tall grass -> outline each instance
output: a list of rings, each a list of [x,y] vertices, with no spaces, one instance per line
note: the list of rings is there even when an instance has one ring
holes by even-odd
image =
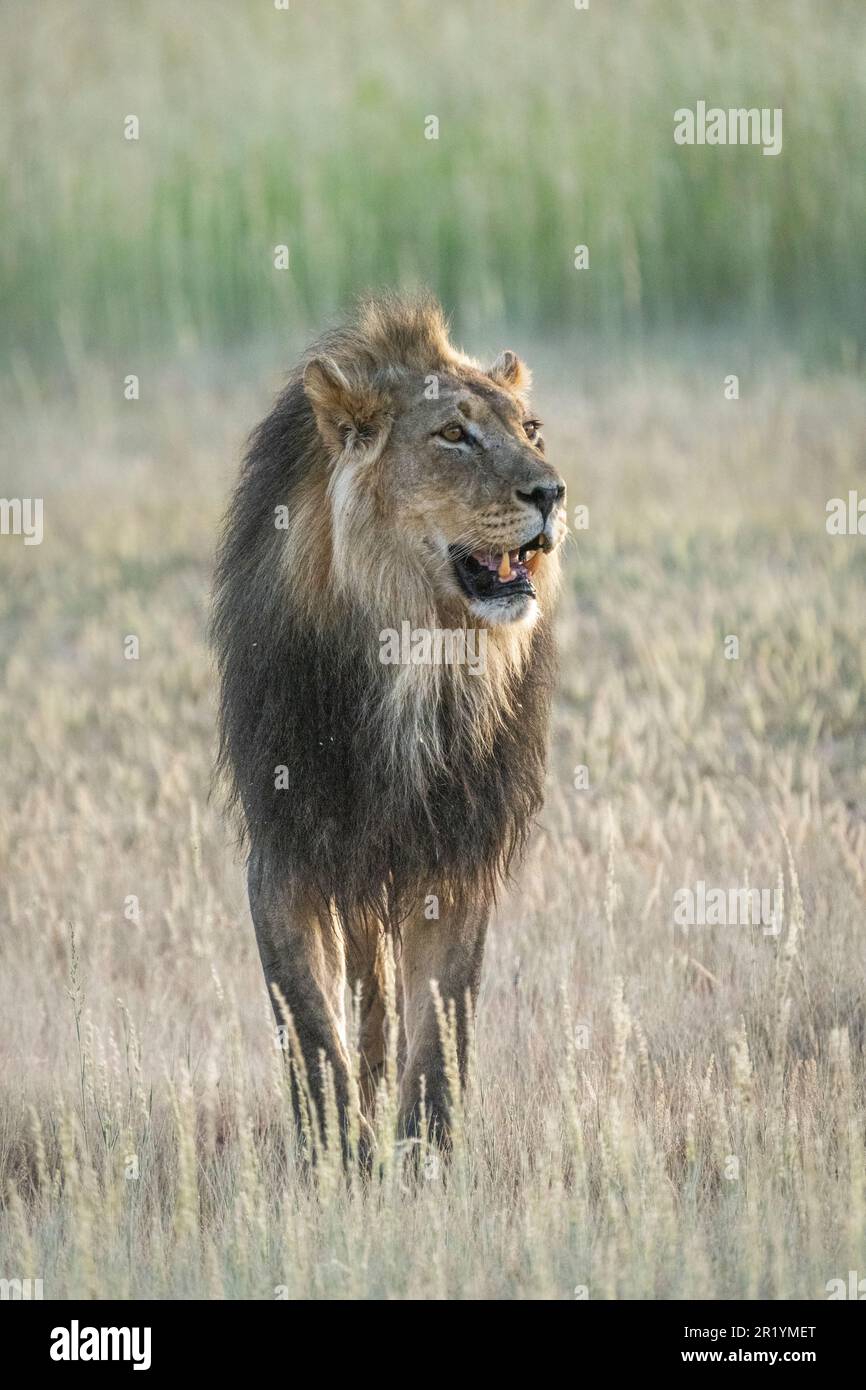
[[[618,337],[645,327],[734,319],[743,331],[779,327],[835,357],[863,343],[866,185],[861,173],[866,13],[858,0],[816,6],[811,0],[733,0],[723,7],[687,0],[634,1],[577,12],[569,1],[475,0],[446,7],[432,0],[385,4],[380,0],[292,0],[291,10],[219,0],[154,0],[146,5],[80,0],[9,1],[0,16],[4,93],[0,149],[8,175],[1,190],[2,346],[39,364],[49,352],[136,355],[149,346],[226,344],[255,334],[314,325],[365,286],[419,281],[433,286],[466,327],[500,318],[541,327],[569,325]],[[716,105],[784,108],[784,148],[776,159],[756,148],[685,148],[673,142],[673,111],[700,99]],[[124,117],[140,117],[140,140],[123,139]],[[572,267],[576,244],[590,247],[590,269]],[[274,269],[273,248],[288,245],[290,268]],[[439,140],[424,138],[428,115],[439,118]]]
[[[395,1141],[391,1076],[379,1096],[377,1165],[372,1182],[344,1181],[327,1116],[314,1179],[297,1161],[284,1055],[277,1048],[238,862],[208,789],[214,730],[213,682],[203,638],[212,541],[241,435],[266,402],[268,387],[227,365],[206,383],[167,368],[140,403],[122,401],[111,365],[78,380],[75,400],[39,387],[26,407],[4,401],[4,427],[17,481],[45,498],[45,541],[37,548],[4,537],[0,616],[0,760],[4,777],[0,855],[0,1277],[43,1278],[45,1296],[270,1297],[826,1297],[828,1280],[866,1271],[866,1032],[863,937],[866,848],[866,656],[861,609],[866,567],[862,539],[826,535],[824,502],[854,485],[866,442],[863,386],[848,376],[805,379],[780,365],[751,374],[739,402],[724,401],[721,366],[701,355],[690,374],[657,361],[614,371],[531,352],[550,449],[591,520],[568,550],[560,626],[561,664],[545,810],[525,871],[501,903],[490,933],[478,1011],[478,1049],[449,1174],[428,1160],[410,1181]],[[749,926],[677,928],[673,892],[694,882],[775,887],[782,880],[785,903],[778,937]],[[140,660],[123,659],[126,634],[139,636]],[[739,660],[724,659],[727,633],[740,636]],[[590,787],[575,788],[575,766],[589,767]]]
[[[340,1145],[324,1126],[312,1143],[315,1167],[300,1158],[284,1061],[263,1013],[259,1041],[271,1064],[257,1081],[242,1056],[236,1004],[217,984],[222,1061],[193,1075],[185,1062],[141,1104],[138,1054],[111,1029],[90,1029],[81,1061],[87,1088],[81,1105],[31,1107],[15,1147],[18,1160],[0,1233],[0,1258],[8,1277],[42,1278],[47,1297],[137,1298],[665,1298],[826,1296],[827,1280],[863,1265],[866,1164],[861,1064],[846,1027],[818,1034],[804,1052],[783,1033],[764,1041],[741,1019],[731,1027],[724,1046],[677,1070],[655,1052],[618,979],[596,1010],[598,1034],[591,1052],[581,1050],[569,1006],[560,1000],[554,1070],[524,1118],[504,1107],[499,1090],[460,1107],[449,1164],[425,1146],[416,1163],[388,1124],[380,1121],[373,1174],[343,1173]],[[780,971],[772,999],[781,1020],[791,1011],[791,971]],[[380,1082],[379,1112],[392,1119],[396,1109],[392,1079]],[[793,875],[793,919],[804,918]],[[786,963],[799,966],[796,946],[789,946]]]

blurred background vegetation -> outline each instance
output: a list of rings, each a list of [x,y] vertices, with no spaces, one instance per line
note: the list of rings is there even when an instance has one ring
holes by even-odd
[[[614,343],[662,330],[731,328],[751,342],[768,331],[820,361],[859,363],[866,323],[866,179],[866,9],[861,0],[725,0],[626,0],[577,12],[571,0],[292,0],[287,13],[265,0],[6,0],[0,13],[4,97],[0,133],[3,160],[0,349],[20,364],[116,353],[229,347],[266,334],[302,335],[367,286],[425,283],[439,292],[462,333],[505,321],[541,333],[589,333]],[[673,140],[673,111],[703,99],[709,105],[784,108],[784,151],[772,159],[755,147],[678,147]],[[273,268],[275,245],[291,249],[288,272]],[[574,269],[574,246],[590,248],[590,269]],[[124,140],[124,118],[140,119],[140,140]],[[439,140],[425,139],[425,117],[439,118]]]

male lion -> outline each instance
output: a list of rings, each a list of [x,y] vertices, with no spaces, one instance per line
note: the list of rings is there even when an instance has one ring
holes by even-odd
[[[225,523],[218,560],[213,625],[221,682],[220,765],[249,843],[248,893],[266,980],[289,1008],[311,1083],[323,1076],[322,1055],[332,1069],[345,1140],[353,1091],[346,1037],[345,986],[361,983],[362,1110],[368,1117],[384,1060],[383,935],[391,931],[397,956],[402,1126],[417,1134],[422,1075],[430,1131],[448,1135],[448,1095],[430,981],[457,1004],[460,1065],[466,1061],[466,998],[475,999],[494,889],[524,845],[541,798],[554,658],[550,622],[564,526],[564,483],[544,457],[540,426],[527,407],[528,371],[512,352],[503,352],[487,371],[451,345],[436,301],[384,297],[363,302],[353,322],[326,335],[311,348],[253,438]],[[461,634],[484,661],[426,660],[423,642],[409,661],[383,660],[386,634],[444,632]]]

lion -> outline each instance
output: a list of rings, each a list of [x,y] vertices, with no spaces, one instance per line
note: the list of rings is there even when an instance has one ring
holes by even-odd
[[[387,295],[362,301],[353,317],[311,346],[253,436],[225,520],[217,558],[212,626],[220,683],[219,767],[247,849],[249,902],[263,968],[279,1022],[286,1009],[318,1106],[323,1106],[323,1078],[332,1071],[344,1146],[353,1121],[368,1128],[386,1050],[385,939],[393,942],[399,1020],[400,1123],[405,1136],[418,1136],[423,1117],[431,1136],[447,1143],[450,1101],[431,982],[456,1005],[459,1066],[463,1075],[488,923],[498,887],[519,859],[541,803],[555,656],[551,623],[565,523],[565,484],[545,457],[541,424],[529,408],[530,372],[514,352],[504,350],[486,370],[451,344],[443,312],[434,298]],[[354,1085],[347,1038],[346,991],[360,986],[361,1087]],[[442,632],[465,639],[433,648],[416,637]]]

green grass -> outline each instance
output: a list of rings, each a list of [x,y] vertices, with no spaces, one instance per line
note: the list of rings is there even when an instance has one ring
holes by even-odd
[[[48,353],[74,359],[84,350],[133,362],[149,347],[226,345],[260,334],[314,327],[363,287],[421,282],[436,288],[465,331],[495,320],[602,332],[615,341],[650,328],[731,321],[743,336],[776,327],[821,357],[849,359],[862,348],[866,275],[866,181],[862,176],[862,113],[866,104],[866,13],[857,0],[819,7],[807,0],[732,0],[721,9],[687,0],[590,6],[478,0],[444,8],[433,0],[384,5],[378,0],[294,0],[287,14],[263,2],[44,0],[37,6],[11,1],[0,16],[4,95],[0,148],[8,175],[1,192],[2,348],[39,365]],[[785,144],[779,158],[765,158],[757,147],[683,148],[673,142],[673,111],[700,99],[726,106],[783,107]],[[141,140],[125,142],[121,123],[130,112],[141,118]],[[273,269],[273,246],[290,246],[290,270]],[[590,270],[573,269],[573,247],[590,246]],[[424,139],[425,116],[439,117],[440,139]]]

